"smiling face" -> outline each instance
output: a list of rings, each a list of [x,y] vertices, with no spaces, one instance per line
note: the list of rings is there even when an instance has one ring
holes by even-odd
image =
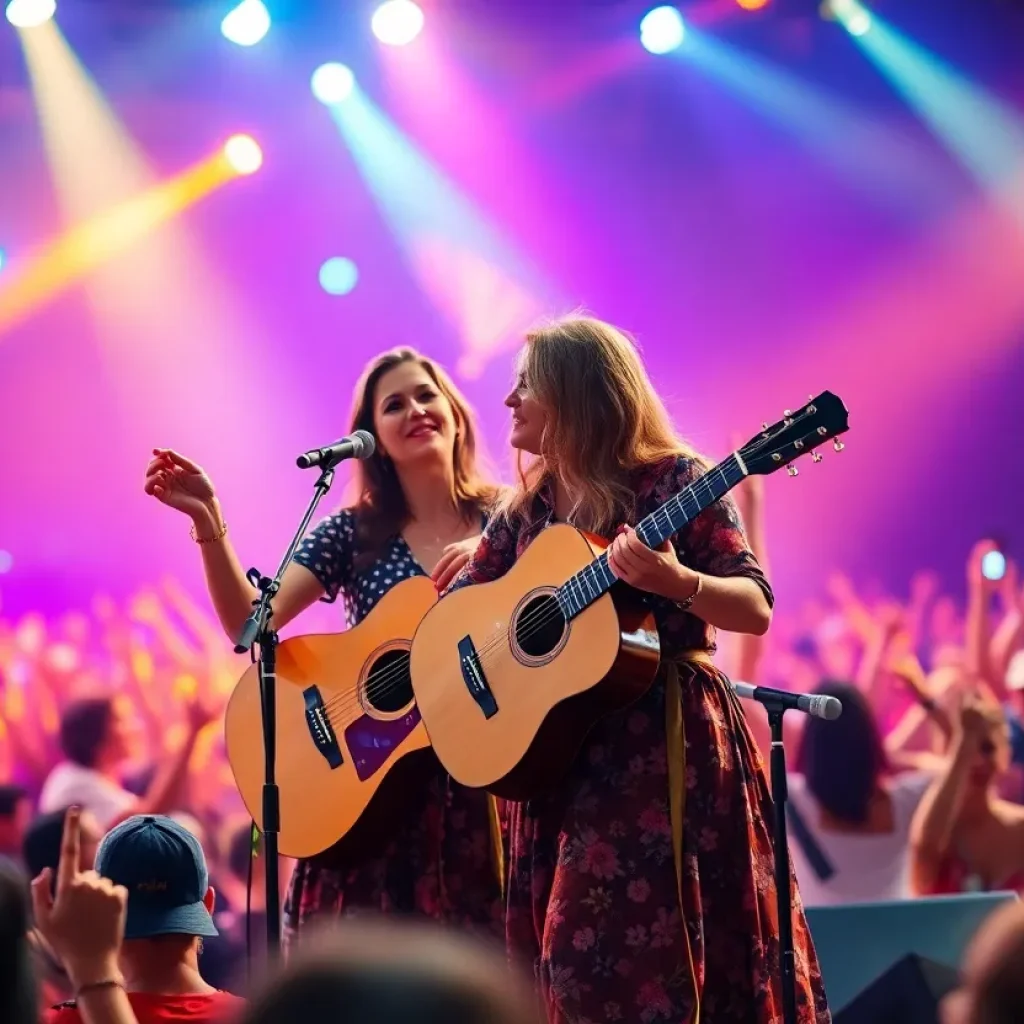
[[[398,467],[410,465],[425,459],[452,458],[457,430],[456,417],[451,404],[426,369],[416,361],[407,361],[395,366],[383,374],[377,382],[373,399],[373,423],[379,451]]]
[[[534,455],[541,455],[545,430],[549,420],[548,411],[530,387],[523,369],[521,360],[514,387],[505,398],[504,403],[511,411],[511,426],[510,443],[513,448]]]

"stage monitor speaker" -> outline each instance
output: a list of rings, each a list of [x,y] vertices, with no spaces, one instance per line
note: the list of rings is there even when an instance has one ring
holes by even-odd
[[[831,1010],[835,1018],[862,993],[905,958],[914,957],[955,971],[959,965],[965,948],[984,919],[999,905],[1018,899],[1014,892],[955,895],[900,901],[807,908],[808,923],[818,957]]]
[[[833,1018],[834,1024],[939,1024],[939,1004],[942,998],[957,985],[957,969],[913,954],[901,959],[867,987]]]

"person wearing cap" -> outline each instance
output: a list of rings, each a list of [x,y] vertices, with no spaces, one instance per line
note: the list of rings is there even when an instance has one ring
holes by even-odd
[[[202,939],[218,935],[212,916],[214,896],[202,847],[191,833],[169,817],[150,815],[130,817],[104,836],[96,855],[95,872],[127,891],[127,908],[119,976],[98,980],[100,984],[124,986],[139,1024],[157,1024],[170,1021],[203,1024],[231,1021],[243,1006],[243,1000],[207,985],[200,972],[199,961]],[[74,1003],[66,1003],[49,1011],[45,1024],[74,1024],[82,1020]]]

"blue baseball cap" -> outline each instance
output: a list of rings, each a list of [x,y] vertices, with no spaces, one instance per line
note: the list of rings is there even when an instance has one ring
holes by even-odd
[[[103,839],[96,854],[95,871],[128,890],[125,940],[140,939],[166,935],[217,936],[218,931],[203,901],[209,887],[209,874],[201,846],[193,834],[167,816],[133,816],[114,828]]]

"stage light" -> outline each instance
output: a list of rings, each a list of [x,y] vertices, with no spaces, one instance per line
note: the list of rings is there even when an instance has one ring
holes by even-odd
[[[329,106],[344,101],[352,92],[355,82],[353,73],[347,66],[333,62],[322,65],[315,70],[311,78],[311,86],[314,96],[322,103]]]
[[[323,263],[319,272],[319,281],[325,292],[334,295],[345,295],[352,291],[358,282],[358,270],[354,262],[344,257],[332,257]]]
[[[661,55],[676,49],[682,44],[686,32],[682,17],[676,7],[664,6],[651,10],[642,20],[640,24],[641,44],[651,53]]]
[[[262,150],[256,141],[248,135],[239,134],[233,136],[226,141],[223,148],[224,155],[231,167],[240,175],[252,174],[261,167],[263,160]]]
[[[839,22],[851,35],[859,37],[864,35],[871,29],[872,23],[869,11],[856,0],[824,0],[820,8],[821,16],[826,20],[834,20]]]
[[[265,5],[259,0],[244,0],[224,17],[221,23],[221,30],[224,37],[237,45],[246,47],[254,45],[264,38],[269,30],[271,23],[270,15]]]
[[[387,45],[402,46],[412,42],[420,33],[424,24],[424,14],[417,4],[409,0],[389,0],[378,7],[371,20],[372,31],[381,42]]]
[[[761,9],[768,5],[769,0],[736,0],[737,5],[745,10],[751,11]]]
[[[861,9],[852,13],[847,19],[845,23],[847,29],[850,34],[854,36],[863,36],[871,29],[871,18],[867,11]]]
[[[41,25],[54,16],[56,8],[56,0],[10,0],[6,8],[6,17],[11,24],[18,28],[32,28]]]

